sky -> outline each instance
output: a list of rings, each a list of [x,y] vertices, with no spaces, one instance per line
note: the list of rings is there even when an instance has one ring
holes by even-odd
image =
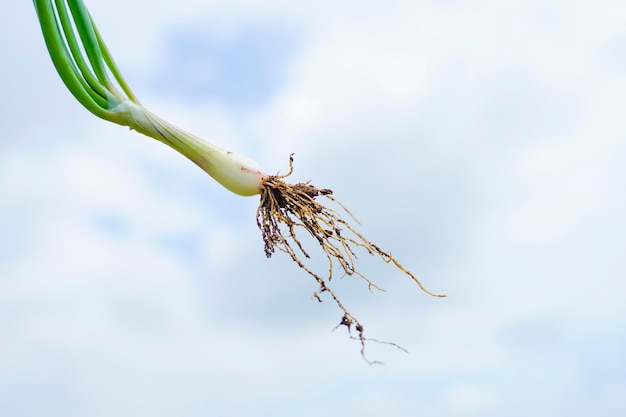
[[[0,127],[0,415],[5,416],[346,416],[623,416],[626,412],[626,355],[625,213],[626,145],[626,4],[618,0],[580,1],[282,1],[114,0],[86,3],[126,79],[145,105],[162,117],[218,145],[251,156],[269,173],[286,172],[290,153],[295,153],[295,171],[290,179],[329,188],[361,221],[360,231],[410,268],[431,291],[448,294],[446,299],[431,298],[393,267],[363,255],[359,259],[362,270],[387,292],[373,293],[357,278],[333,279],[334,288],[371,337],[396,342],[409,352],[374,343],[367,344],[368,357],[386,363],[369,367],[343,328],[332,332],[342,314],[330,300],[312,301],[315,282],[280,253],[267,260],[254,217],[259,198],[232,195],[185,158],[160,143],[92,116],[65,90],[48,57],[31,1],[1,1],[0,6]],[[309,265],[324,272],[326,260],[317,252]]]

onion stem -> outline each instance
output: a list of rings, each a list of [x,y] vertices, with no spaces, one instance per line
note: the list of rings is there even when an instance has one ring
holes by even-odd
[[[263,187],[263,181],[268,176],[264,174],[257,163],[248,158],[207,142],[165,121],[152,113],[140,103],[124,79],[107,48],[82,0],[34,0],[35,7],[50,56],[61,78],[74,97],[86,108],[98,117],[130,128],[164,143],[188,158],[201,168],[227,189],[242,196],[249,196],[259,194]],[[109,75],[113,76],[114,82]]]

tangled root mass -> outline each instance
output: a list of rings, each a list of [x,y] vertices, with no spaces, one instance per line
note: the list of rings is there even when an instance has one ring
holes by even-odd
[[[446,297],[428,291],[416,277],[399,263],[389,252],[383,250],[359,233],[336,211],[320,203],[317,198],[324,197],[339,206],[355,221],[351,213],[333,197],[333,190],[317,188],[309,183],[287,184],[282,180],[293,173],[293,157],[290,157],[290,171],[285,175],[270,176],[265,181],[257,214],[257,224],[262,233],[265,253],[268,258],[275,254],[276,248],[288,254],[295,263],[317,281],[319,288],[313,295],[320,302],[322,293],[328,293],[343,312],[341,320],[337,327],[346,326],[351,337],[360,341],[362,357],[370,364],[380,362],[368,360],[365,355],[365,342],[369,340],[393,345],[404,350],[394,343],[365,338],[363,325],[350,313],[329,286],[336,265],[344,275],[352,276],[356,275],[366,281],[369,289],[383,290],[355,268],[357,257],[355,250],[359,247],[371,255],[380,257],[384,262],[393,264],[417,283],[424,292],[435,297]],[[328,260],[328,275],[323,277],[306,266],[299,256],[310,257],[297,235],[302,228],[319,243]],[[357,336],[351,335],[353,327]]]

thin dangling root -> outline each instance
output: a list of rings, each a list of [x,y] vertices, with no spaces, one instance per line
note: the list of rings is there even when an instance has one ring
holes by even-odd
[[[356,269],[357,256],[354,251],[358,246],[371,255],[377,255],[386,263],[392,263],[415,281],[421,290],[434,297],[446,297],[428,291],[416,277],[399,263],[389,252],[384,251],[359,233],[335,211],[316,201],[316,197],[325,197],[340,206],[354,221],[359,223],[346,208],[332,196],[332,190],[317,188],[309,183],[287,184],[282,180],[293,173],[293,154],[289,161],[290,169],[286,175],[269,176],[265,181],[256,215],[258,226],[262,233],[265,253],[268,258],[278,249],[288,254],[295,263],[315,279],[319,285],[319,289],[312,296],[321,302],[321,294],[325,292],[329,294],[344,314],[338,326],[346,326],[351,338],[359,340],[361,344],[361,356],[370,364],[381,363],[377,361],[369,361],[365,355],[365,341],[371,341],[393,345],[402,350],[406,351],[394,343],[365,338],[363,326],[344,306],[337,296],[329,287],[336,262],[345,275],[351,276],[355,275],[367,281],[369,291],[375,290],[384,291]],[[318,241],[328,260],[329,271],[326,280],[306,267],[299,257],[295,247],[305,258],[311,258],[296,235],[296,228],[302,228]],[[356,337],[351,334],[353,325],[358,334]],[[286,235],[281,229],[281,225],[286,228]]]

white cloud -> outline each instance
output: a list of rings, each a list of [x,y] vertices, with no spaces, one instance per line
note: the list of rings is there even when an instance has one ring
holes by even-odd
[[[363,266],[389,292],[371,295],[354,279],[336,280],[340,292],[373,337],[397,341],[411,352],[409,356],[386,345],[368,345],[369,356],[389,362],[385,367],[368,368],[358,356],[358,344],[331,330],[340,315],[329,300],[321,304],[308,300],[315,284],[284,258],[265,260],[253,218],[256,201],[229,195],[192,164],[169,149],[88,115],[63,88],[45,55],[31,4],[0,7],[0,51],[11,57],[2,70],[7,101],[2,99],[0,153],[0,405],[5,414],[40,415],[173,415],[485,415],[586,415],[592,410],[616,416],[624,412],[623,315],[623,184],[624,128],[621,102],[626,85],[617,56],[623,55],[624,20],[620,2],[527,3],[301,2],[179,2],[175,5],[116,1],[88,5],[131,85],[158,60],[160,41],[176,26],[206,21],[208,37],[257,21],[285,21],[307,34],[288,69],[290,76],[269,105],[240,115],[215,102],[200,107],[168,100],[147,89],[139,95],[150,108],[195,133],[261,161],[268,171],[285,170],[287,155],[296,151],[296,177],[332,187],[364,223],[363,231],[402,259],[430,288],[450,294],[447,300],[429,299],[401,274],[363,258]]]

